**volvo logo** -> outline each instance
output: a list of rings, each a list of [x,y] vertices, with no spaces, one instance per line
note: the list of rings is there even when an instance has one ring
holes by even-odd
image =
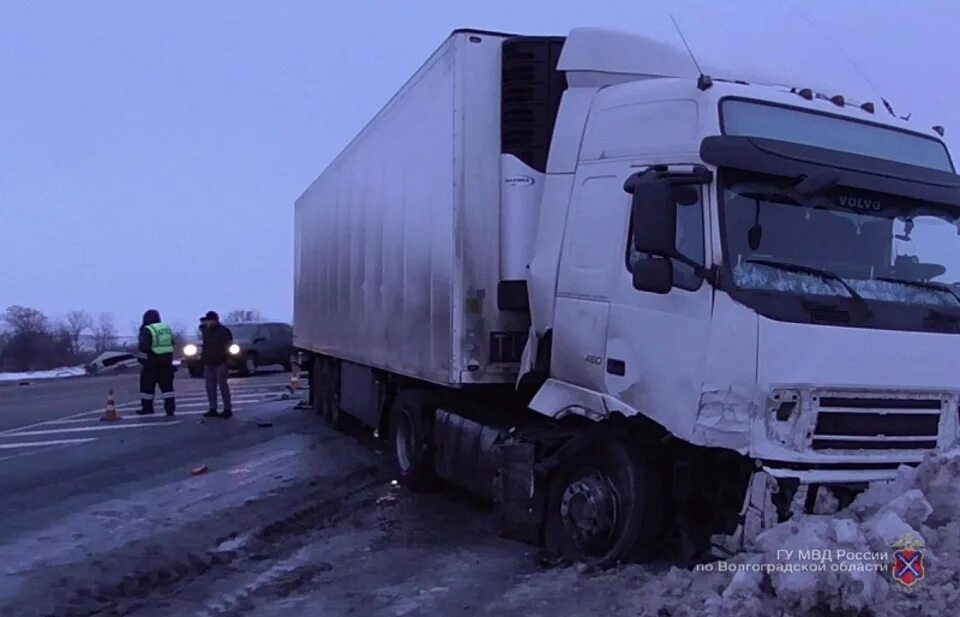
[[[840,196],[839,199],[840,204],[844,207],[856,210],[879,212],[881,209],[881,201],[869,199],[847,196]]]

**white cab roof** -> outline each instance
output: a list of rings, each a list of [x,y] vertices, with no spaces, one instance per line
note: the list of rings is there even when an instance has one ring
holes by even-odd
[[[600,28],[585,27],[572,29],[560,57],[558,69],[569,72],[570,85],[598,85],[620,81],[629,76],[633,79],[667,77],[696,79],[699,74],[690,54],[679,41],[676,45],[646,36]],[[758,53],[750,66],[732,56],[725,63],[719,52],[709,57],[696,57],[704,73],[715,79],[746,82],[752,84],[809,88],[826,95],[842,94],[853,100],[865,101],[879,98],[865,83],[864,78],[844,66],[826,67],[820,64],[805,66],[804,59],[794,54],[789,59]]]

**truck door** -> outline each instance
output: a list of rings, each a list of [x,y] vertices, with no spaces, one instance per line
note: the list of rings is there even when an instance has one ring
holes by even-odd
[[[629,209],[629,196],[622,191],[623,179],[618,172],[619,165],[606,162],[587,162],[579,165],[562,243],[560,267],[557,286],[551,365],[551,374],[558,379],[596,392],[604,390],[604,373],[603,369],[609,308],[614,269],[623,261],[620,255],[620,236],[624,234],[623,208]]]
[[[639,291],[633,287],[631,268],[641,260],[651,256],[637,253],[633,248],[630,196],[624,193],[621,201],[623,227],[617,243],[620,248],[620,266],[612,284],[603,370],[605,392],[670,429],[686,427],[674,433],[684,435],[695,422],[704,378],[713,292],[709,284],[688,265],[673,259],[673,288],[666,294]],[[698,185],[696,203],[678,206],[677,215],[677,245],[681,254],[702,265],[709,254],[709,208],[705,202],[710,192]]]

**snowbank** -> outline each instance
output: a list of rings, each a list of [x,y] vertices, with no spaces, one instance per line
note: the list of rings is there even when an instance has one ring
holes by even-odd
[[[928,455],[918,468],[901,467],[895,480],[873,485],[844,510],[836,511],[828,499],[817,498],[818,510],[832,513],[798,516],[763,533],[753,550],[690,570],[675,567],[660,571],[639,564],[600,574],[578,574],[573,568],[535,577],[538,598],[558,596],[564,599],[540,613],[560,617],[571,617],[588,614],[639,617],[941,617],[960,615],[960,449],[937,455]],[[895,545],[911,533],[922,543],[925,575],[920,583],[910,588],[901,587],[892,579]]]
[[[960,449],[939,455],[929,454],[918,468],[901,467],[895,480],[874,485],[858,497],[848,508],[833,515],[805,515],[768,530],[759,539],[755,552],[739,555],[727,562],[711,564],[714,571],[723,570],[728,580],[719,595],[705,599],[705,615],[740,615],[746,617],[774,614],[805,615],[944,615],[955,614],[960,597]],[[892,580],[895,544],[908,536],[923,544],[924,579],[912,587],[906,588]]]
[[[0,373],[0,382],[7,382],[30,381],[82,376],[86,374],[85,367],[79,366],[77,367],[65,367],[47,371],[28,372],[18,373]]]

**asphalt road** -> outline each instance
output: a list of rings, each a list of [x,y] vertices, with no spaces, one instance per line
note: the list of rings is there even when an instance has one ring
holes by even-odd
[[[0,389],[0,502],[0,542],[110,495],[133,493],[176,477],[182,477],[222,454],[256,445],[305,421],[303,413],[293,412],[294,401],[284,398],[290,375],[280,372],[230,380],[234,401],[235,416],[229,420],[201,418],[207,407],[202,380],[190,379],[180,370],[175,386],[178,404],[177,416],[168,419],[159,405],[155,416],[136,416],[139,400],[137,374],[34,382],[27,386],[5,386]],[[108,392],[112,387],[121,420],[113,422],[102,422]]]

